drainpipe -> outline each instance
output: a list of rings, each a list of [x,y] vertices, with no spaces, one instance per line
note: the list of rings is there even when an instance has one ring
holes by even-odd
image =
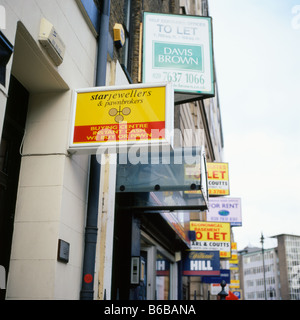
[[[82,285],[80,295],[80,300],[94,300],[94,280],[96,249],[97,242],[98,224],[99,191],[100,187],[100,165],[97,160],[95,155],[91,155],[90,164],[88,200],[87,215],[85,233],[85,243],[83,263],[83,270]],[[109,24],[110,8],[110,0],[101,0],[100,21],[100,27],[98,45],[97,67],[96,74],[96,86],[106,86],[106,73],[108,44]]]

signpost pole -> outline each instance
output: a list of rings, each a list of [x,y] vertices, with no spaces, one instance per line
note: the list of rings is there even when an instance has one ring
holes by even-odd
[[[264,284],[264,292],[265,300],[267,300],[266,290],[266,286],[265,271],[264,253],[264,248],[263,246],[264,242],[264,238],[262,233],[261,236],[261,241],[260,241],[262,245],[262,256],[263,268]]]

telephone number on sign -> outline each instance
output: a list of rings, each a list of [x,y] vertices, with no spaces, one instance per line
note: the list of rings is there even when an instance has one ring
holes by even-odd
[[[182,82],[189,84],[197,84],[204,85],[205,83],[204,75],[202,74],[192,73],[172,72],[163,72],[163,77],[165,81],[173,82],[177,83]]]
[[[215,195],[219,194],[217,195],[225,195],[229,194],[229,190],[215,189],[209,189],[209,194],[211,195],[215,194]]]

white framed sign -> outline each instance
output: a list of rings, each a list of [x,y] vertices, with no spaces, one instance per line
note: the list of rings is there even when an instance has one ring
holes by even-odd
[[[174,92],[171,83],[166,83],[123,85],[118,86],[94,87],[74,90],[73,99],[73,113],[69,147],[70,151],[84,152],[92,154],[101,149],[105,150],[110,147],[108,150],[113,150],[117,151],[121,148],[128,148],[132,146],[143,147],[164,145],[173,146],[174,98]]]
[[[241,200],[240,198],[222,197],[211,197],[209,201],[209,209],[207,215],[207,221],[214,222],[229,222],[233,226],[242,226]]]
[[[168,81],[173,83],[175,94],[175,102],[190,101],[194,100],[200,97],[209,97],[214,96],[214,79],[211,17],[167,14],[144,12],[143,29],[143,83],[150,83],[164,81]]]

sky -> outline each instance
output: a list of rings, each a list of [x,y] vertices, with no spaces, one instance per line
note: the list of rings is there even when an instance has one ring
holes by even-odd
[[[214,56],[224,139],[224,162],[229,162],[230,197],[240,197],[242,205],[242,226],[233,228],[234,238],[239,250],[249,246],[261,247],[260,238],[262,232],[265,239],[264,248],[276,247],[277,242],[272,236],[283,233],[300,235],[300,141],[300,0],[209,0],[209,13],[213,22],[213,42]]]

